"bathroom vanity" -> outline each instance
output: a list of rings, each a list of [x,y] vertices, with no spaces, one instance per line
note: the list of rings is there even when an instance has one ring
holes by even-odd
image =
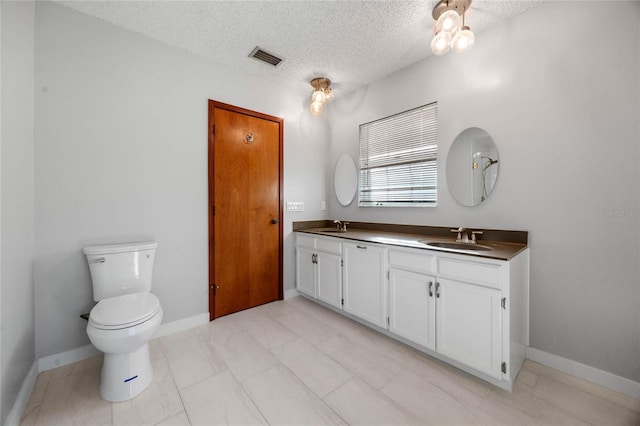
[[[449,228],[388,226],[377,224],[366,229],[367,224],[351,224],[351,229],[345,232],[326,225],[306,228],[303,222],[294,226],[296,233],[296,288],[304,296],[500,387],[510,391],[524,359],[529,341],[529,251],[527,247],[527,233],[518,231],[485,231],[484,238],[476,243],[459,244]]]

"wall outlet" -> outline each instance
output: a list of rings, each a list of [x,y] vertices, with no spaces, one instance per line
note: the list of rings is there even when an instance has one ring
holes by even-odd
[[[304,211],[304,202],[288,202],[287,201],[286,206],[288,212],[300,212]]]

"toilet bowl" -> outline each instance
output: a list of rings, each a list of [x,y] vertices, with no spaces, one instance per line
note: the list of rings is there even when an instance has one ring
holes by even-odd
[[[153,260],[157,243],[156,242],[85,247],[84,251],[89,263],[94,292],[94,299],[98,302],[90,312],[87,328],[87,334],[91,342],[96,348],[104,353],[100,387],[100,392],[103,398],[112,402],[129,400],[138,395],[150,385],[153,379],[148,343],[161,323],[163,312],[158,298],[150,292]]]
[[[104,358],[101,378],[100,391],[103,398],[110,401],[125,401],[136,396],[149,386],[153,378],[148,348],[148,343],[162,321],[163,312],[157,297],[149,293],[136,293],[101,300],[91,311],[87,328],[87,333],[91,342],[96,348],[104,353]]]
[[[91,311],[87,328],[87,334],[93,345],[104,354],[100,392],[103,398],[109,401],[125,401],[135,397],[148,387],[153,379],[148,343],[162,321],[162,310],[159,299],[151,293],[135,293],[101,300]]]

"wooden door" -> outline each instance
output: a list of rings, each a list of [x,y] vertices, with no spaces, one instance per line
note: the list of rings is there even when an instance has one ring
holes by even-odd
[[[210,319],[277,300],[282,298],[282,150],[283,120],[278,118],[209,100],[209,205]]]

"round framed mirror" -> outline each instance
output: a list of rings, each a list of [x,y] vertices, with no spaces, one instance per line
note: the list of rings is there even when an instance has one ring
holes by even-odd
[[[344,154],[339,159],[335,167],[334,184],[336,197],[341,205],[346,206],[350,204],[353,200],[357,189],[358,182],[356,166],[351,156]]]
[[[453,197],[460,203],[466,206],[475,206],[485,201],[494,189],[498,175],[499,167],[498,149],[490,135],[484,129],[473,127],[465,130],[457,136],[449,150],[446,166],[446,176],[449,189]]]

